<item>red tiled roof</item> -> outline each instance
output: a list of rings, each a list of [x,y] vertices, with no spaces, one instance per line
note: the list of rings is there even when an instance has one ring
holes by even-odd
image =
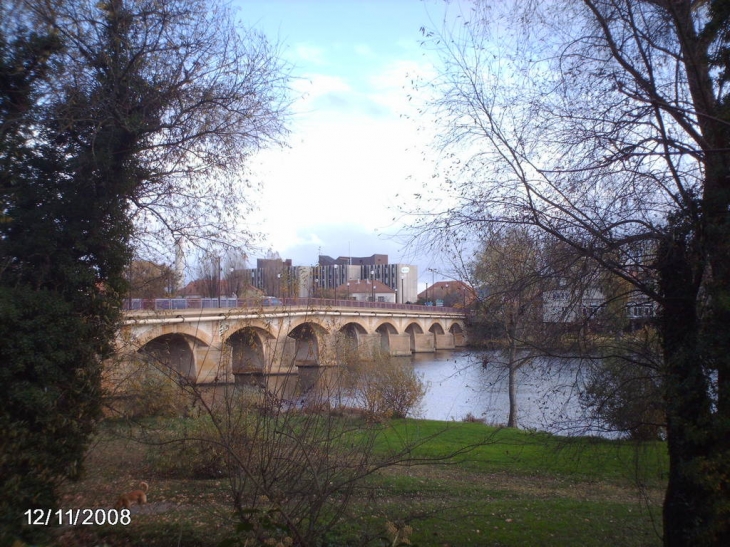
[[[422,299],[443,299],[446,295],[455,294],[465,294],[468,301],[471,301],[474,297],[474,289],[461,281],[440,281],[430,285],[429,285],[427,289],[419,293],[418,297]]]

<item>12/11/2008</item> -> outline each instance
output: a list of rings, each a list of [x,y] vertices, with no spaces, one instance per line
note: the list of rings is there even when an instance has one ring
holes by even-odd
[[[28,509],[24,514],[27,520],[27,524],[32,526],[69,525],[102,525],[106,524],[113,525],[129,525],[131,522],[131,513],[129,509],[93,509],[87,508],[85,509],[52,510],[46,509]]]

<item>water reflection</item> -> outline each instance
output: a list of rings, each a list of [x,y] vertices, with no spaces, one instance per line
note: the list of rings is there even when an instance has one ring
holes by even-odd
[[[440,351],[433,354],[415,354],[410,360],[415,370],[427,384],[427,391],[417,416],[428,419],[462,421],[468,414],[494,425],[506,424],[509,410],[507,370],[499,365],[500,357],[499,352],[455,351]],[[538,358],[518,371],[518,427],[571,435],[606,435],[589,424],[578,401],[578,393],[584,382],[583,369],[577,359]],[[483,358],[486,354],[487,364],[483,366]]]
[[[405,365],[412,366],[427,386],[426,393],[419,408],[410,414],[414,417],[446,421],[460,421],[470,415],[492,425],[503,425],[507,422],[509,410],[507,369],[500,365],[501,355],[495,351],[454,350],[415,354],[411,357],[396,358]],[[617,434],[590,422],[580,405],[578,396],[586,381],[584,373],[588,368],[578,359],[540,357],[518,370],[518,424],[520,428],[536,430],[566,435],[595,435],[615,438]],[[340,376],[337,368],[301,367],[297,374],[266,377],[236,378],[239,384],[264,383],[270,393],[275,393],[279,399],[295,406],[305,405],[323,397],[338,405],[355,405],[338,389]]]

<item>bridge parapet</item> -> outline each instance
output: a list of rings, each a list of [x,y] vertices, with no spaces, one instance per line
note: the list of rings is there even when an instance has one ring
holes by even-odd
[[[219,298],[167,298],[145,299],[128,299],[123,302],[123,309],[128,312],[135,312],[145,310],[170,311],[187,310],[207,310],[240,308],[265,310],[282,307],[287,308],[342,308],[403,310],[414,311],[432,310],[444,313],[453,313],[464,314],[464,309],[456,307],[430,306],[414,304],[402,304],[390,302],[365,302],[348,299],[296,298],[269,298],[241,299],[223,297]]]

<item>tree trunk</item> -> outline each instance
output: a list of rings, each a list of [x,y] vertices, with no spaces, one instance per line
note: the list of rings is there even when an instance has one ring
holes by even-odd
[[[507,427],[515,428],[518,427],[518,418],[517,414],[518,410],[517,395],[517,372],[518,368],[517,358],[516,343],[514,338],[510,335],[510,345],[508,355],[508,382],[509,404],[509,414]]]
[[[693,234],[683,232],[680,225],[665,241],[659,257],[659,270],[660,286],[663,298],[663,311],[660,326],[664,344],[665,384],[668,447],[670,463],[669,477],[663,512],[664,534],[664,545],[669,547],[709,545],[719,545],[717,533],[722,515],[717,504],[724,494],[708,478],[710,458],[716,448],[712,433],[713,412],[705,361],[706,355],[700,342],[701,322],[697,313],[697,300],[702,272],[692,247],[698,243]]]

